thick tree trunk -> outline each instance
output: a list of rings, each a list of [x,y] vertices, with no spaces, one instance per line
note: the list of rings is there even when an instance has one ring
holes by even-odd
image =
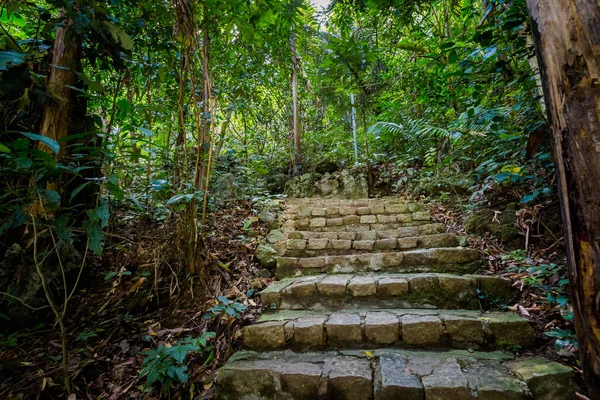
[[[298,62],[295,41],[293,30],[290,37],[290,43],[292,58],[292,84],[293,106],[293,125],[294,159],[294,175],[300,175],[302,168],[301,138],[300,133],[299,109],[298,90]]]
[[[600,194],[598,187],[600,180],[600,16],[598,0],[527,0],[535,38],[548,113],[552,127],[567,254],[577,335],[579,340],[581,363],[589,389],[590,396],[594,399],[600,399]]]

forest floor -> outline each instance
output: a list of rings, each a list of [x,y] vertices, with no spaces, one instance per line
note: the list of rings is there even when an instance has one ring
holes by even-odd
[[[103,257],[96,260],[85,287],[71,303],[68,315],[69,373],[76,398],[94,399],[163,398],[158,389],[145,390],[145,377],[140,376],[145,351],[189,337],[197,337],[206,332],[216,332],[216,337],[211,342],[214,349],[209,356],[192,355],[187,360],[189,380],[186,386],[176,385],[170,391],[170,398],[212,399],[215,371],[227,361],[228,357],[241,347],[241,328],[255,320],[260,310],[259,296],[255,295],[271,281],[254,259],[254,251],[269,229],[256,219],[260,206],[243,200],[219,205],[219,211],[212,214],[204,244],[204,258],[209,268],[204,279],[187,277],[178,254],[176,236],[172,221],[153,227],[142,218],[126,210],[116,211],[114,230],[107,235],[110,239]],[[61,349],[59,331],[49,322],[33,328],[21,330],[0,342],[0,398],[64,398],[59,360]],[[509,251],[491,237],[478,238],[469,237],[470,245],[478,249],[491,273],[504,273],[514,279],[514,299],[506,306],[531,320],[537,329],[540,345],[534,353],[553,359],[574,364],[575,360],[571,351],[556,353],[552,338],[543,335],[553,326],[563,327],[558,309],[544,301],[539,290],[523,283],[528,273],[518,272],[513,260],[505,257]],[[432,219],[446,225],[452,233],[466,235],[461,225],[462,213],[458,208],[431,203]],[[536,263],[550,262],[561,257],[560,245],[537,249],[533,252]],[[223,312],[218,296],[224,296],[242,306],[233,316]]]

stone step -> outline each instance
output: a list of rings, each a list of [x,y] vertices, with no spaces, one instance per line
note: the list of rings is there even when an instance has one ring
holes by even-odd
[[[332,274],[344,274],[362,272],[377,272],[400,273],[420,272],[475,273],[480,267],[480,259],[477,249],[460,248],[437,248],[412,250],[400,252],[374,253],[313,257],[309,258],[279,257],[277,261],[277,274],[279,278],[327,273]]]
[[[242,352],[235,354],[224,367],[219,370],[216,381],[216,400],[262,399],[267,400],[400,400],[469,400],[473,399],[488,400],[570,400],[576,398],[577,387],[574,383],[574,373],[571,368],[544,358],[514,358],[510,354],[499,352],[484,353],[455,350],[446,352],[433,352],[387,349],[368,351],[351,351],[318,353],[268,352],[264,353]]]
[[[510,299],[511,285],[510,279],[494,276],[435,274],[378,274],[376,275],[321,275],[296,278],[287,278],[274,283],[260,293],[264,312],[291,309],[296,310],[310,308],[314,310],[356,308],[378,308],[471,309],[481,309],[483,298],[487,303],[504,304]]]
[[[349,215],[341,217],[316,217],[284,221],[284,229],[288,231],[294,230],[301,231],[330,232],[361,232],[369,230],[384,231],[395,230],[403,227],[420,226],[430,224],[430,217],[429,212],[422,211],[411,214],[385,215]]]
[[[482,313],[478,311],[458,310],[452,311],[446,310],[379,309],[375,310],[347,310],[343,312],[327,311],[320,312],[309,310],[298,311],[284,310],[271,314],[263,314],[255,324],[243,328],[243,341],[246,348],[253,350],[278,350],[288,348],[303,351],[346,348],[373,348],[384,345],[405,348],[435,348],[492,349],[529,347],[534,343],[535,332],[527,320],[513,313]]]
[[[336,255],[357,254],[376,251],[383,252],[421,248],[431,248],[454,247],[459,246],[459,240],[455,235],[447,234],[441,234],[422,236],[411,236],[399,238],[387,238],[379,239],[379,234],[375,231],[368,231],[356,233],[356,240],[337,240],[325,238],[295,239],[294,238],[286,240],[282,245],[285,249],[284,255],[288,257],[313,257],[323,255]],[[301,232],[293,232],[287,236],[297,237],[302,235],[295,235]]]
[[[372,231],[372,230],[356,232],[326,232],[304,231],[291,231],[287,233],[286,239],[319,239],[342,240],[365,240],[388,239],[396,239],[408,237],[423,236],[442,234],[446,233],[446,229],[440,223],[434,223],[411,227],[402,227],[394,230],[378,231]]]
[[[369,199],[353,200],[313,199],[307,202],[297,201],[287,201],[284,210],[284,215],[292,217],[301,218],[316,216],[320,217],[327,216],[368,215],[403,214],[407,214],[424,211],[425,207],[421,204],[399,199],[388,198],[386,199]]]

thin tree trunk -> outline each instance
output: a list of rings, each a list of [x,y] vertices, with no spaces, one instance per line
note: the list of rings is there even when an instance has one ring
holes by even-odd
[[[545,98],[552,130],[558,176],[561,205],[572,294],[573,307],[582,368],[593,399],[600,399],[600,196],[598,189],[600,173],[600,15],[598,2],[594,0],[527,0],[530,13],[543,84]]]
[[[66,150],[64,139],[69,135],[69,130],[74,93],[68,86],[73,86],[78,80],[75,72],[79,70],[81,45],[77,34],[67,35],[73,23],[69,19],[64,26],[57,28],[52,57],[52,65],[48,85],[48,90],[40,130],[40,134],[55,140],[61,144],[60,156],[65,156]],[[40,148],[45,151],[51,151],[43,143]],[[61,17],[65,15],[64,8],[61,12]]]
[[[299,108],[298,91],[298,64],[295,40],[295,38],[292,25],[292,32],[290,37],[290,41],[292,65],[292,84],[293,106],[293,131],[294,153],[294,175],[296,176],[300,175],[302,168],[301,135],[300,134]]]

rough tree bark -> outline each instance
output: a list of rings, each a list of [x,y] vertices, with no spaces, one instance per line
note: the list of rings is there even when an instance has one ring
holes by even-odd
[[[290,38],[290,42],[292,65],[292,84],[293,106],[293,132],[294,154],[293,161],[294,159],[293,171],[295,176],[301,175],[302,167],[301,138],[300,133],[299,108],[298,91],[298,61],[295,41],[295,37],[293,31],[293,25],[292,27],[292,32]]]
[[[600,23],[599,4],[597,0],[527,0],[541,72],[548,114],[551,122],[558,176],[561,205],[572,294],[575,323],[580,349],[580,358],[590,395],[594,399],[600,399],[600,195],[598,187],[600,180]]]
[[[48,83],[47,98],[40,128],[40,134],[53,139],[61,144],[60,156],[65,156],[66,150],[63,141],[68,136],[72,111],[72,106],[75,92],[67,86],[74,86],[78,79],[75,73],[79,68],[81,56],[81,45],[78,37],[71,28],[73,22],[69,19],[64,26],[57,28],[52,55],[52,65]],[[41,150],[50,151],[45,145],[41,145]],[[64,9],[62,13],[64,17]]]

